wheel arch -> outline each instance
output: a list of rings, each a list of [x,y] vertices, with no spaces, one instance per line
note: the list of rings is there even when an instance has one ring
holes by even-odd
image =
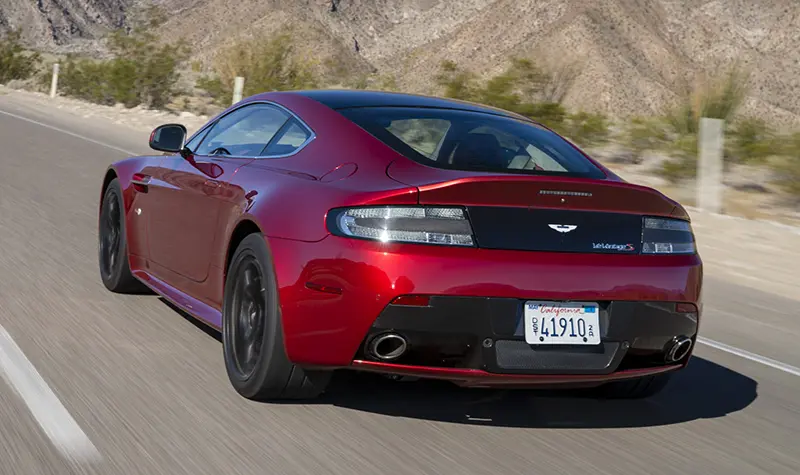
[[[233,256],[240,243],[249,235],[257,233],[263,234],[263,232],[259,225],[251,217],[245,217],[236,224],[230,235],[226,249],[223,271],[223,284],[227,277],[228,269]]]
[[[106,170],[102,184],[99,204],[101,208],[103,199],[103,198],[109,185],[113,179],[118,178],[118,175],[113,165]]]

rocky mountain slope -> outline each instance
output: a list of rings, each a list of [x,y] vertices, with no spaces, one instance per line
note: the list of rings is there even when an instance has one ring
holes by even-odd
[[[581,72],[566,98],[567,106],[619,115],[644,114],[657,112],[703,73],[716,72],[738,59],[752,70],[752,93],[746,105],[747,112],[785,125],[800,126],[800,3],[795,0],[482,0],[334,0],[336,11],[331,12],[331,0],[156,0],[172,13],[172,19],[164,29],[169,37],[189,39],[200,59],[209,57],[215,49],[241,35],[274,30],[288,23],[304,36],[304,46],[315,53],[394,74],[403,90],[434,93],[432,78],[442,59],[454,59],[461,65],[487,75],[500,71],[509,55],[526,56],[551,65],[563,60],[580,64]],[[38,47],[64,47],[82,39],[96,37],[104,30],[124,23],[133,0],[0,0],[0,31],[10,25],[26,26],[26,38]]]
[[[26,42],[32,46],[43,50],[79,51],[95,47],[93,40],[104,34],[109,29],[123,26],[126,18],[125,13],[134,0],[0,0],[0,35],[11,29],[20,29]]]

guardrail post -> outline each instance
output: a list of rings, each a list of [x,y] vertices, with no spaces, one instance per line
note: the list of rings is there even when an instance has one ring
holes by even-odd
[[[59,73],[59,63],[55,63],[53,66],[52,78],[51,80],[50,97],[55,98],[57,94],[58,79]]]
[[[244,77],[237,76],[234,81],[233,94],[233,104],[235,104],[242,100],[243,89],[244,85]]]
[[[704,211],[718,214],[722,212],[723,204],[723,157],[724,135],[724,119],[701,118],[698,139],[698,160],[696,194],[697,207]]]

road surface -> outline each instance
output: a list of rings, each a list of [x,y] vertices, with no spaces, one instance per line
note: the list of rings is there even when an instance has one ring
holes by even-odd
[[[106,165],[130,152],[145,153],[147,134],[26,104],[7,94],[0,102],[0,375],[0,474],[395,474],[652,474],[800,474],[800,325],[796,316],[800,295],[769,292],[711,266],[706,278],[706,311],[701,330],[707,344],[699,345],[691,365],[656,399],[634,402],[598,401],[562,395],[462,390],[448,385],[340,380],[322,400],[309,404],[258,404],[237,396],[226,379],[219,340],[154,296],[119,296],[106,292],[98,276],[96,253],[96,218],[102,175]],[[798,287],[784,278],[778,284]]]

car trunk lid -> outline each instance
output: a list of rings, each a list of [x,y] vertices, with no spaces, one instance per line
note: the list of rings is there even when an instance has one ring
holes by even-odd
[[[615,179],[604,180],[543,175],[531,175],[467,172],[426,167],[415,163],[411,166],[401,164],[388,166],[387,174],[395,180],[418,188],[420,205],[466,205],[478,246],[482,248],[537,251],[638,254],[641,249],[643,216],[655,216],[689,218],[678,204],[654,190]]]

